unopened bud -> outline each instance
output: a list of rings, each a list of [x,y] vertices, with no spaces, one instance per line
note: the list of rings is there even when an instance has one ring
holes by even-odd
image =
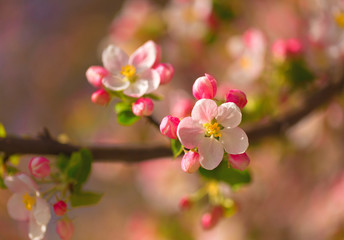
[[[32,175],[36,177],[41,178],[46,177],[50,175],[50,161],[47,159],[43,157],[33,157],[29,162],[29,170]]]
[[[226,102],[232,102],[236,104],[240,109],[244,108],[247,103],[247,99],[245,93],[239,90],[235,89],[231,89],[226,95]]]
[[[136,102],[132,104],[132,109],[133,113],[137,116],[150,116],[153,112],[154,106],[153,101],[149,98],[139,98]]]
[[[187,173],[192,173],[196,172],[199,168],[200,166],[199,157],[199,153],[192,151],[188,151],[190,152],[185,153],[182,159],[181,164],[182,170]]]
[[[62,219],[57,222],[56,230],[59,236],[62,240],[69,240],[72,238],[74,231],[74,226],[71,220],[67,219]]]
[[[179,202],[179,207],[181,210],[185,210],[189,209],[192,205],[192,202],[190,198],[188,197],[182,197]]]
[[[109,74],[107,70],[103,67],[99,66],[90,66],[86,72],[86,78],[87,78],[89,83],[95,87],[99,88],[102,87],[102,79]]]
[[[224,210],[222,206],[215,206],[210,212],[203,215],[201,221],[203,229],[208,230],[214,227],[224,215]]]
[[[248,166],[250,162],[250,160],[247,154],[245,153],[241,153],[243,154],[232,154],[228,155],[228,159],[230,163],[233,168],[238,169],[242,171],[246,169]]]
[[[108,92],[107,92],[103,89],[99,89],[92,94],[91,99],[93,103],[103,106],[107,105],[110,102],[111,98]]]
[[[274,58],[280,60],[284,60],[286,57],[287,53],[287,49],[286,42],[284,40],[280,39],[274,42],[272,46],[272,54]]]
[[[286,42],[287,53],[288,55],[292,55],[292,56],[300,54],[302,52],[303,48],[301,41],[297,39],[291,38],[293,39],[288,39]]]
[[[163,118],[161,123],[160,126],[160,130],[162,134],[172,139],[176,139],[177,137],[177,129],[180,122],[179,118],[173,117],[169,115]]]
[[[208,74],[204,74],[206,75],[203,77],[199,77],[195,82],[193,85],[193,96],[198,100],[203,98],[210,99],[214,98],[216,94],[217,88],[217,84],[215,78]]]
[[[167,63],[161,63],[157,65],[153,68],[159,73],[160,77],[160,84],[165,84],[169,83],[172,79],[174,75],[174,69],[172,65]]]
[[[67,204],[63,201],[61,200],[59,201],[53,205],[54,211],[57,216],[62,216],[66,213],[67,209]]]

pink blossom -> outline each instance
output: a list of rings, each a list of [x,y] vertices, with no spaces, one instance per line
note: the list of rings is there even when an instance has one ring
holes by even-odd
[[[181,164],[182,170],[187,173],[191,173],[195,172],[199,169],[200,165],[199,159],[199,155],[198,153],[193,151],[188,151],[190,152],[185,153],[182,159]]]
[[[206,75],[204,77],[200,77],[194,82],[192,90],[193,92],[193,96],[197,99],[203,99],[201,98],[211,99],[215,97],[217,89],[217,84],[215,78],[208,74],[204,74]]]
[[[62,216],[66,213],[67,209],[67,204],[63,201],[61,200],[59,201],[53,205],[54,211],[57,216]]]
[[[183,118],[191,115],[191,112],[193,108],[194,104],[194,100],[193,100],[189,98],[181,97],[176,97],[178,98],[173,98],[172,101],[171,114],[176,117],[181,118]]]
[[[299,39],[291,38],[286,41],[287,49],[287,53],[290,55],[296,55],[300,54],[303,50],[303,46],[300,40]]]
[[[43,157],[33,157],[29,162],[29,170],[32,175],[38,178],[41,178],[46,177],[50,175],[50,161],[47,159]]]
[[[188,197],[182,197],[179,202],[179,206],[181,210],[185,210],[190,208],[192,205],[192,200]]]
[[[57,222],[56,231],[61,239],[64,240],[68,240],[72,239],[72,238],[74,231],[74,226],[72,221],[68,219],[62,219]]]
[[[160,83],[160,77],[158,72],[152,68],[159,60],[159,47],[152,41],[148,41],[136,50],[130,57],[119,48],[113,45],[108,46],[103,52],[102,57],[104,67],[108,70],[110,74],[103,78],[103,85],[107,88],[114,91],[123,91],[124,94],[133,97],[140,97],[157,89]]]
[[[280,60],[284,60],[286,58],[287,52],[287,48],[286,44],[284,40],[279,39],[274,42],[272,46],[272,51],[273,57]]]
[[[92,94],[91,99],[93,103],[103,106],[107,105],[110,102],[111,98],[108,92],[103,89],[99,89]]]
[[[134,104],[133,102],[132,109],[133,113],[137,116],[150,116],[153,112],[154,105],[152,100],[149,98],[139,98]]]
[[[216,206],[210,211],[212,212],[207,213],[202,216],[201,222],[203,229],[208,230],[216,226],[219,221],[223,216],[224,214],[224,210],[222,206]]]
[[[107,70],[103,67],[99,66],[90,66],[86,72],[86,76],[88,80],[88,82],[92,85],[97,88],[101,88],[102,86],[102,82],[103,78],[109,74]]]
[[[172,79],[174,74],[174,69],[172,65],[167,63],[159,63],[161,64],[157,64],[153,69],[154,69],[159,73],[160,77],[160,84],[165,84],[169,83]]]
[[[230,102],[224,103],[219,106],[218,107],[215,101],[208,99],[202,99],[197,101],[192,111],[191,117],[183,118],[178,126],[177,133],[179,139],[183,146],[189,149],[193,149],[197,147],[200,157],[199,161],[202,167],[209,170],[216,168],[222,160],[225,151],[230,154],[240,154],[245,152],[248,146],[248,139],[246,133],[241,128],[237,127],[241,121],[242,115],[240,110],[234,103]]]
[[[245,153],[241,153],[243,154],[232,154],[228,155],[228,159],[230,163],[233,168],[238,169],[242,171],[246,169],[248,166],[250,162],[250,160],[247,154]]]
[[[176,139],[177,137],[177,129],[180,122],[181,121],[177,118],[169,115],[163,118],[161,123],[160,126],[160,132],[164,135],[172,139]]]
[[[226,102],[231,102],[235,103],[241,110],[247,103],[247,99],[245,93],[239,90],[235,89],[231,89],[226,95]]]
[[[46,231],[46,227],[51,217],[50,212],[50,208],[46,200],[40,197],[40,193],[36,184],[30,177],[25,174],[19,174],[15,176],[8,176],[4,178],[5,184],[9,190],[14,193],[10,198],[7,205],[8,211],[10,216],[14,219],[20,221],[29,221],[29,238],[33,240],[39,240],[43,239]]]
[[[297,55],[301,54],[303,47],[301,41],[297,39],[293,38],[285,40],[282,39],[279,39],[274,42],[272,46],[272,53],[274,57],[275,58],[279,60],[284,60],[288,57],[296,56]]]

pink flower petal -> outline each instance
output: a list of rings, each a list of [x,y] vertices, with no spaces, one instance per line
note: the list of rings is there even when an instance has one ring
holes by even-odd
[[[109,45],[103,52],[102,55],[102,59],[104,67],[109,71],[114,74],[118,73],[120,72],[122,67],[128,64],[128,55],[123,51],[119,48],[113,45]]]
[[[159,87],[160,81],[160,76],[156,70],[151,69],[147,69],[139,75],[139,78],[142,80],[146,80],[148,84],[148,88],[146,91],[146,93],[149,93],[155,90]]]
[[[182,119],[178,126],[177,133],[177,135],[179,139],[183,146],[187,148],[192,149],[198,146],[199,142],[200,142],[204,135],[204,130],[202,126],[197,122],[195,122],[191,117],[187,117],[183,119]]]
[[[132,65],[140,71],[151,68],[155,62],[157,58],[158,53],[156,45],[153,41],[148,41],[143,45],[136,50],[129,58],[129,64]]]
[[[36,197],[36,205],[34,209],[33,210],[33,215],[37,223],[41,225],[47,225],[51,217],[50,210],[50,208],[46,200],[43,199],[38,197],[37,199]]]
[[[125,89],[129,87],[130,84],[129,81],[125,81],[122,77],[115,76],[113,75],[109,75],[105,77],[104,77],[102,81],[104,86],[109,89],[115,91],[120,91]]]
[[[30,239],[35,240],[39,240],[43,239],[46,231],[46,225],[39,224],[36,220],[34,216],[31,213],[30,217],[29,226],[29,234],[28,234]]]
[[[26,192],[29,193],[36,192],[38,188],[37,184],[27,175],[22,173],[14,176],[9,176],[5,177],[4,182],[5,180],[5,185],[7,186],[10,191],[17,193],[22,193]]]
[[[231,102],[221,104],[218,108],[218,113],[216,117],[216,119],[221,125],[225,127],[232,128],[236,127],[240,124],[242,117],[241,111],[237,105]]]
[[[215,168],[219,165],[223,158],[224,151],[223,146],[218,140],[212,137],[208,138],[204,137],[200,142],[198,147],[199,155],[200,153],[200,158],[199,160],[202,167],[208,170],[211,170]]]
[[[237,127],[235,128],[226,128],[221,131],[222,136],[221,134],[220,140],[224,147],[227,153],[232,154],[240,154],[245,152],[249,144],[248,139],[246,134],[241,128]]]
[[[216,116],[218,111],[217,110],[218,108],[216,103],[215,102],[215,101],[208,99],[201,99],[197,101],[192,111],[191,115],[193,120],[197,121],[203,124],[211,121]]]
[[[136,98],[140,97],[146,93],[149,85],[147,80],[143,80],[139,79],[141,80],[136,80],[136,82],[129,85],[130,86],[123,91],[124,94],[132,97],[136,97]]]
[[[26,208],[23,202],[23,195],[18,193],[14,193],[9,199],[7,204],[8,212],[11,217],[16,220],[23,221],[28,220],[29,218],[30,213]]]

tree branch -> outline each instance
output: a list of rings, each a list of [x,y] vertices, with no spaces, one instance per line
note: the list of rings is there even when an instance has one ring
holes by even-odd
[[[299,121],[313,111],[329,102],[334,96],[342,92],[344,87],[344,76],[339,81],[330,83],[313,94],[304,101],[300,108],[288,112],[272,121],[265,123],[257,123],[247,127],[245,130],[251,143],[258,141],[265,137],[269,136],[282,134],[284,131]],[[6,153],[4,155],[19,154],[52,155],[57,155],[61,153],[65,154],[69,154],[82,148],[81,146],[60,143],[51,138],[49,132],[45,130],[43,137],[36,139],[32,139],[13,137],[0,138],[0,152]],[[170,148],[166,146],[124,146],[116,145],[118,146],[86,146],[92,153],[95,161],[127,162],[131,163],[144,161],[149,159],[172,156]],[[159,124],[152,118],[148,118],[156,127]]]

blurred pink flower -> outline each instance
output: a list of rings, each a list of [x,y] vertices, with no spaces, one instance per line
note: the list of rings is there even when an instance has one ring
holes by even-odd
[[[103,106],[105,106],[110,102],[111,98],[108,92],[107,91],[103,89],[100,89],[96,91],[91,95],[91,101],[96,104]]]
[[[62,216],[66,213],[67,209],[67,204],[63,201],[61,200],[59,201],[53,205],[54,211],[57,216]]]
[[[62,219],[58,221],[56,227],[56,231],[61,239],[64,240],[68,240],[72,239],[72,238],[74,231],[74,225],[72,221],[68,219]]]

